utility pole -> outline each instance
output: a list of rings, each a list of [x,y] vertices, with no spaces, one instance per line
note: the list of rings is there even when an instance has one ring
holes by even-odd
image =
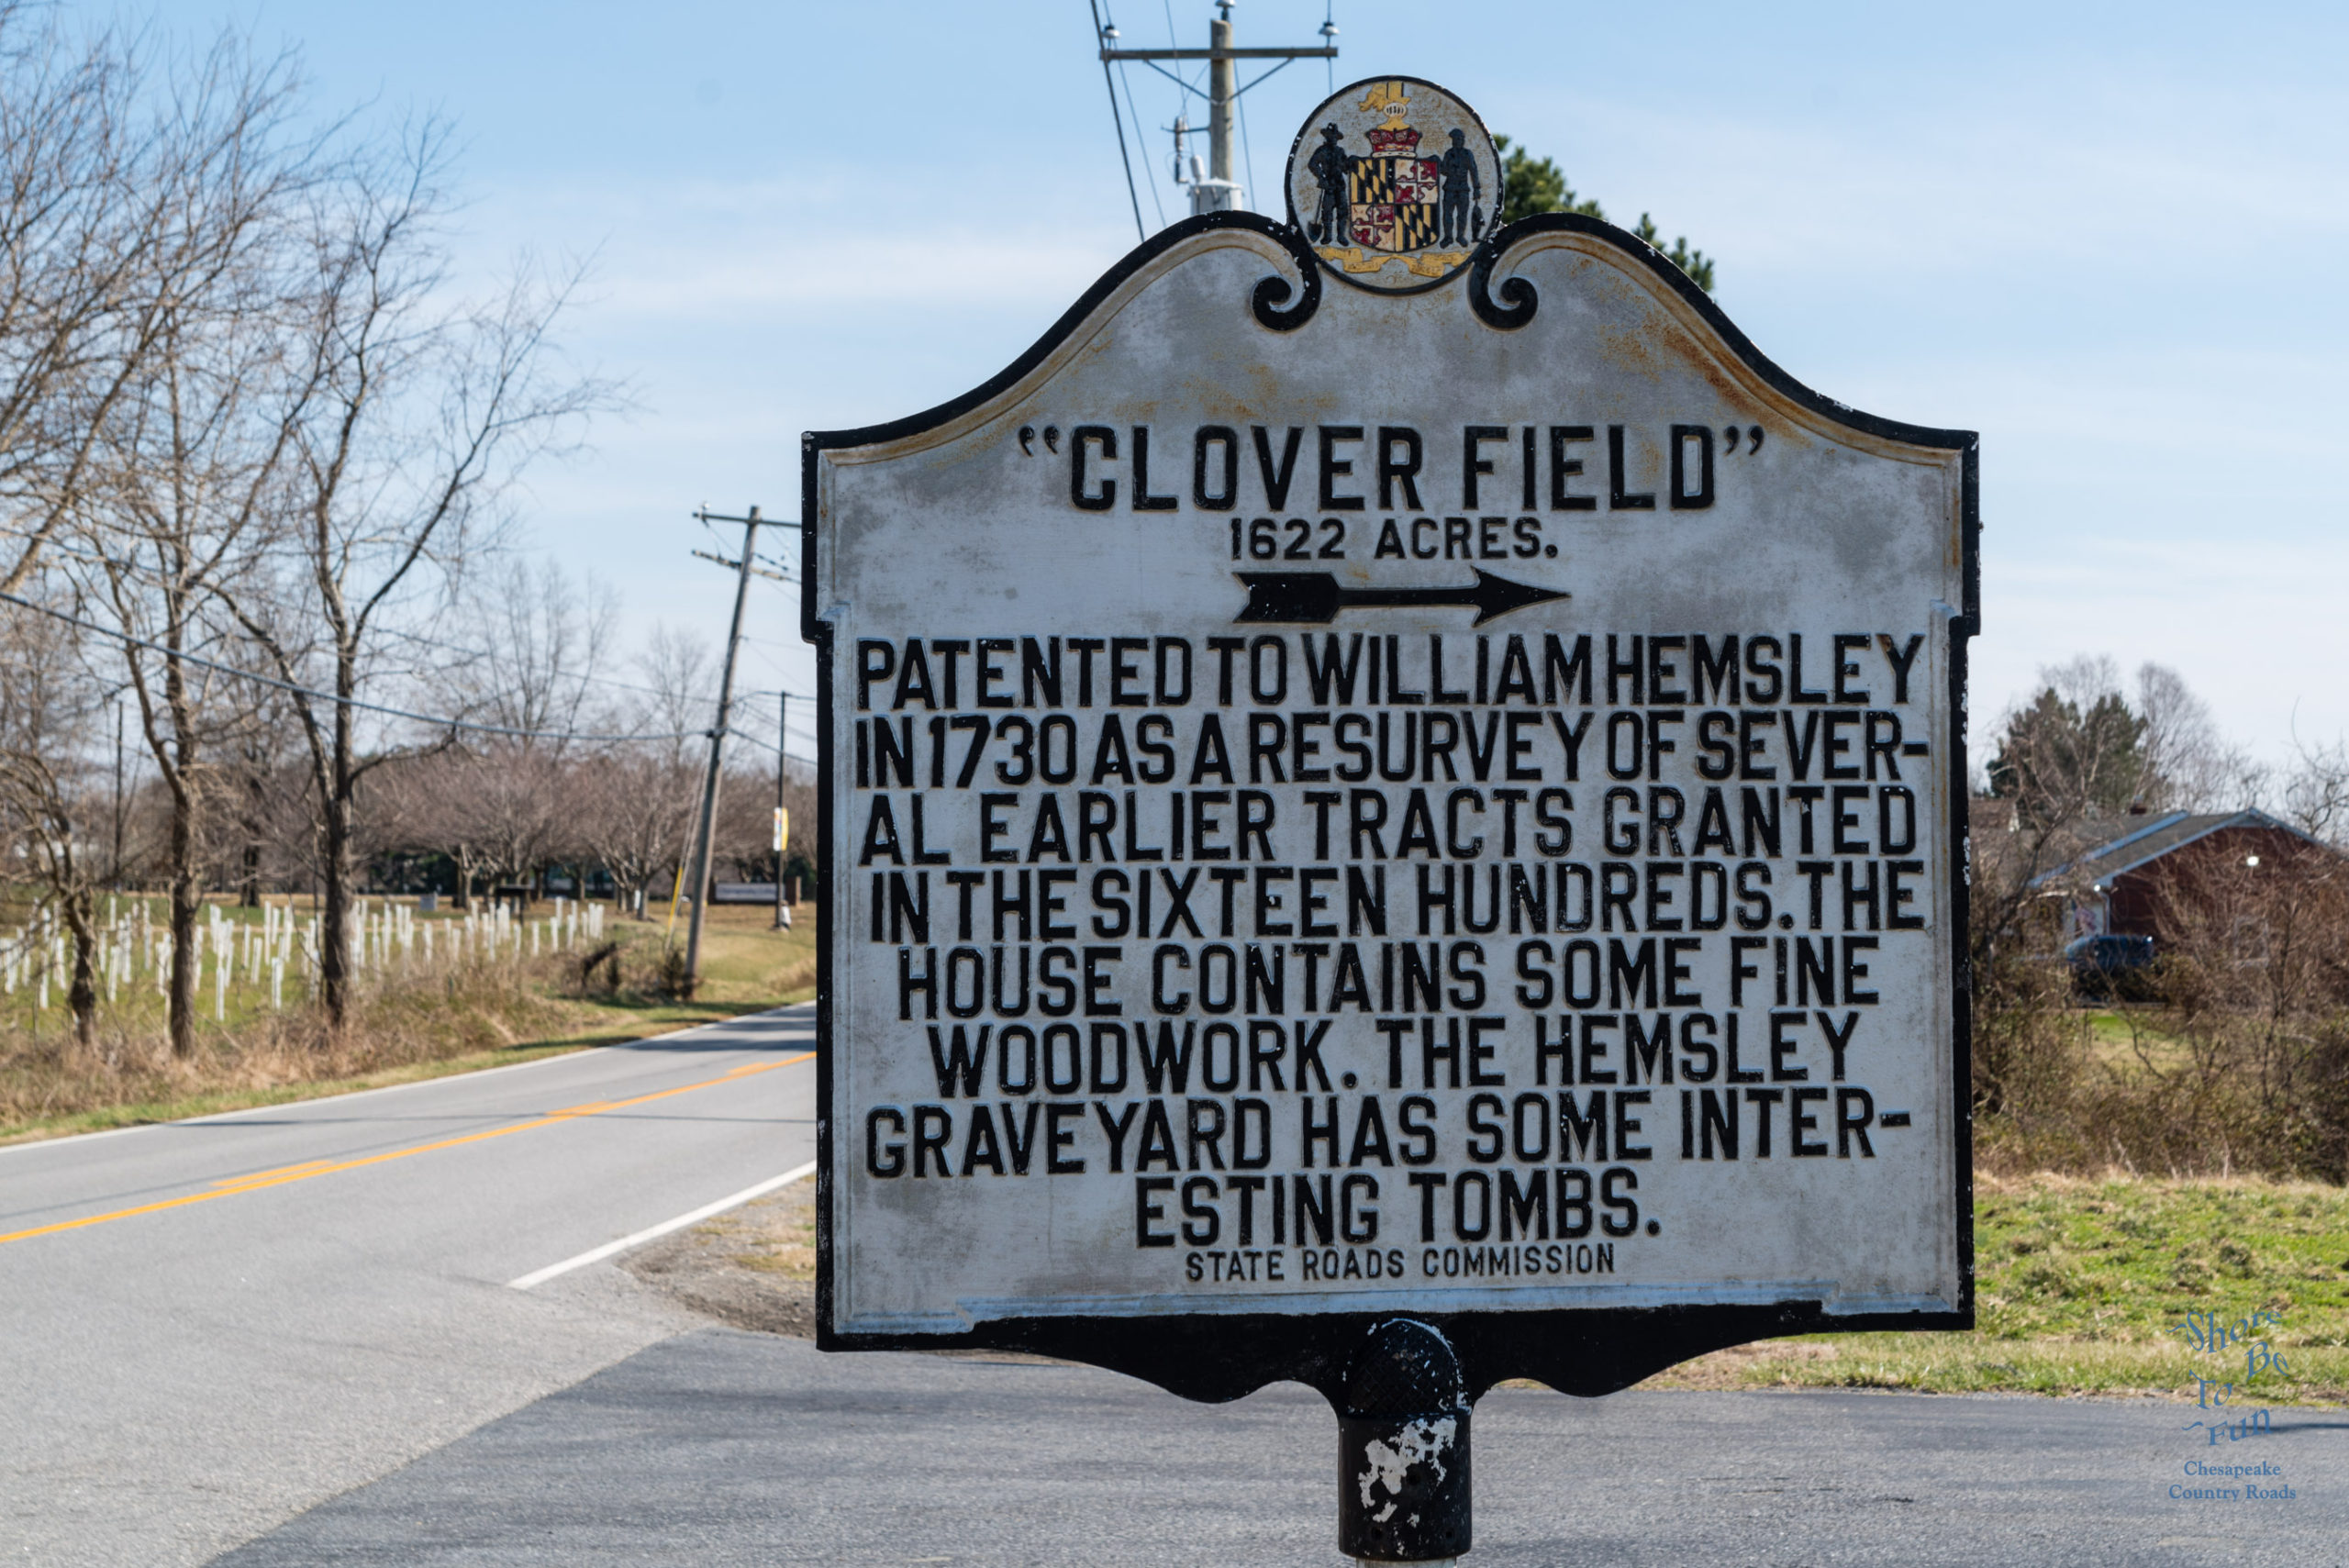
[[[729,722],[733,681],[750,578],[754,574],[786,580],[781,574],[754,565],[755,535],[763,519],[754,505],[744,517],[721,516],[703,509],[693,515],[703,523],[740,523],[745,529],[741,559],[736,562],[698,550],[693,553],[738,570],[738,585],[724,661],[715,724],[709,733],[710,748],[689,873],[691,895],[684,988],[685,999],[690,1000],[698,985],[700,950],[710,884],[711,859],[724,740]],[[797,528],[797,523],[771,523],[767,526]]]
[[[784,851],[785,847],[785,803],[787,749],[788,692],[778,692],[779,714],[775,798],[775,870],[774,929],[789,929],[791,926],[790,907],[785,890]]]
[[[109,876],[110,883],[117,891],[121,887],[125,820],[124,805],[124,709],[117,692],[115,701],[115,749],[113,787],[113,858]]]
[[[1234,0],[1216,0],[1220,14],[1211,21],[1208,49],[1117,49],[1104,44],[1098,54],[1103,61],[1135,61],[1151,64],[1192,93],[1198,90],[1156,63],[1163,61],[1207,61],[1209,64],[1208,94],[1209,147],[1208,179],[1191,183],[1192,213],[1231,209],[1240,204],[1241,187],[1234,176],[1233,144],[1238,100],[1244,93],[1297,59],[1334,59],[1339,52],[1335,46],[1285,48],[1237,48],[1230,16]],[[1236,61],[1261,59],[1281,62],[1244,85],[1238,84]],[[1334,28],[1324,26],[1324,36],[1334,38]]]
[[[1221,4],[1219,16],[1210,22],[1209,109],[1209,177],[1229,188],[1216,193],[1218,209],[1229,209],[1241,194],[1233,175],[1232,149],[1236,114],[1236,66],[1231,55],[1233,34],[1230,4]]]

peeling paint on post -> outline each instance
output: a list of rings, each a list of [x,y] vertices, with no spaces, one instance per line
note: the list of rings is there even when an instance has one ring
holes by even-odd
[[[1122,260],[1012,366],[963,398],[892,424],[805,439],[806,634],[818,645],[822,808],[818,1335],[826,1349],[1005,1346],[1093,1362],[1209,1400],[1294,1377],[1358,1423],[1357,1373],[1406,1321],[1452,1358],[1460,1397],[1346,1441],[1341,1493],[1366,1531],[1408,1515],[1399,1499],[1457,1485],[1464,1551],[1469,1403],[1508,1376],[1597,1396],[1722,1345],[1823,1329],[1953,1329],[1972,1324],[1964,862],[1965,647],[1976,628],[1976,437],[1865,416],[1796,384],[1653,249],[1598,219],[1554,214],[1494,231],[1498,168],[1475,114],[1431,83],[1391,76],[1350,86],[1315,112],[1291,154],[1288,221],[1219,212],[1176,224]]]
[[[1340,1550],[1352,1558],[1373,1562],[1439,1562],[1464,1554],[1472,1547],[1470,1407],[1459,1362],[1442,1334],[1425,1324],[1401,1318],[1379,1326],[1367,1339],[1350,1369],[1340,1409]]]

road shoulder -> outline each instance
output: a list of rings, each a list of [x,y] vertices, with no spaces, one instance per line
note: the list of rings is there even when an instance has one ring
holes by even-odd
[[[812,1176],[620,1257],[618,1266],[657,1295],[706,1318],[739,1329],[807,1340],[814,1339],[815,1182]]]

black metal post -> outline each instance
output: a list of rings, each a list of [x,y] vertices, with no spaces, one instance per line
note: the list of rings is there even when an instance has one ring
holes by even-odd
[[[1340,1418],[1340,1550],[1362,1562],[1447,1562],[1471,1549],[1470,1406],[1459,1361],[1445,1337],[1427,1324],[1398,1318],[1375,1329],[1351,1366]]]

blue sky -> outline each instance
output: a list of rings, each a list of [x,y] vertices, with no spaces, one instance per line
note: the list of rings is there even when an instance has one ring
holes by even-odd
[[[1719,259],[1720,303],[1766,352],[1828,395],[1892,417],[1982,431],[1985,631],[1976,660],[1976,738],[2043,665],[2084,651],[2171,663],[2263,755],[2349,730],[2341,593],[2349,581],[2343,231],[2349,224],[2349,94],[2339,82],[2349,7],[1410,5],[1340,0],[1338,82],[1399,69],[1444,82],[1627,223],[1645,210]],[[186,32],[233,21],[304,51],[319,108],[440,109],[462,129],[466,267],[485,282],[518,247],[595,256],[594,282],[566,336],[581,361],[631,382],[639,410],[598,428],[586,457],[536,472],[529,503],[535,543],[618,585],[637,634],[658,617],[721,636],[729,584],[686,551],[704,543],[692,507],[796,509],[798,432],[897,417],[952,395],[1000,368],[1136,238],[1085,0],[1001,0],[986,5],[565,4],[173,0],[159,15]],[[1329,79],[1319,62],[1297,64],[1247,99],[1252,187],[1272,201],[1289,138]],[[753,598],[749,684],[808,689],[813,663],[796,642],[790,590],[766,584]],[[1312,42],[1319,1],[1242,0],[1241,43]],[[1136,66],[1131,91],[1162,172],[1176,89]],[[1120,0],[1115,17],[1130,44],[1166,42],[1169,6]],[[1204,43],[1207,3],[1170,7],[1180,42]]]

